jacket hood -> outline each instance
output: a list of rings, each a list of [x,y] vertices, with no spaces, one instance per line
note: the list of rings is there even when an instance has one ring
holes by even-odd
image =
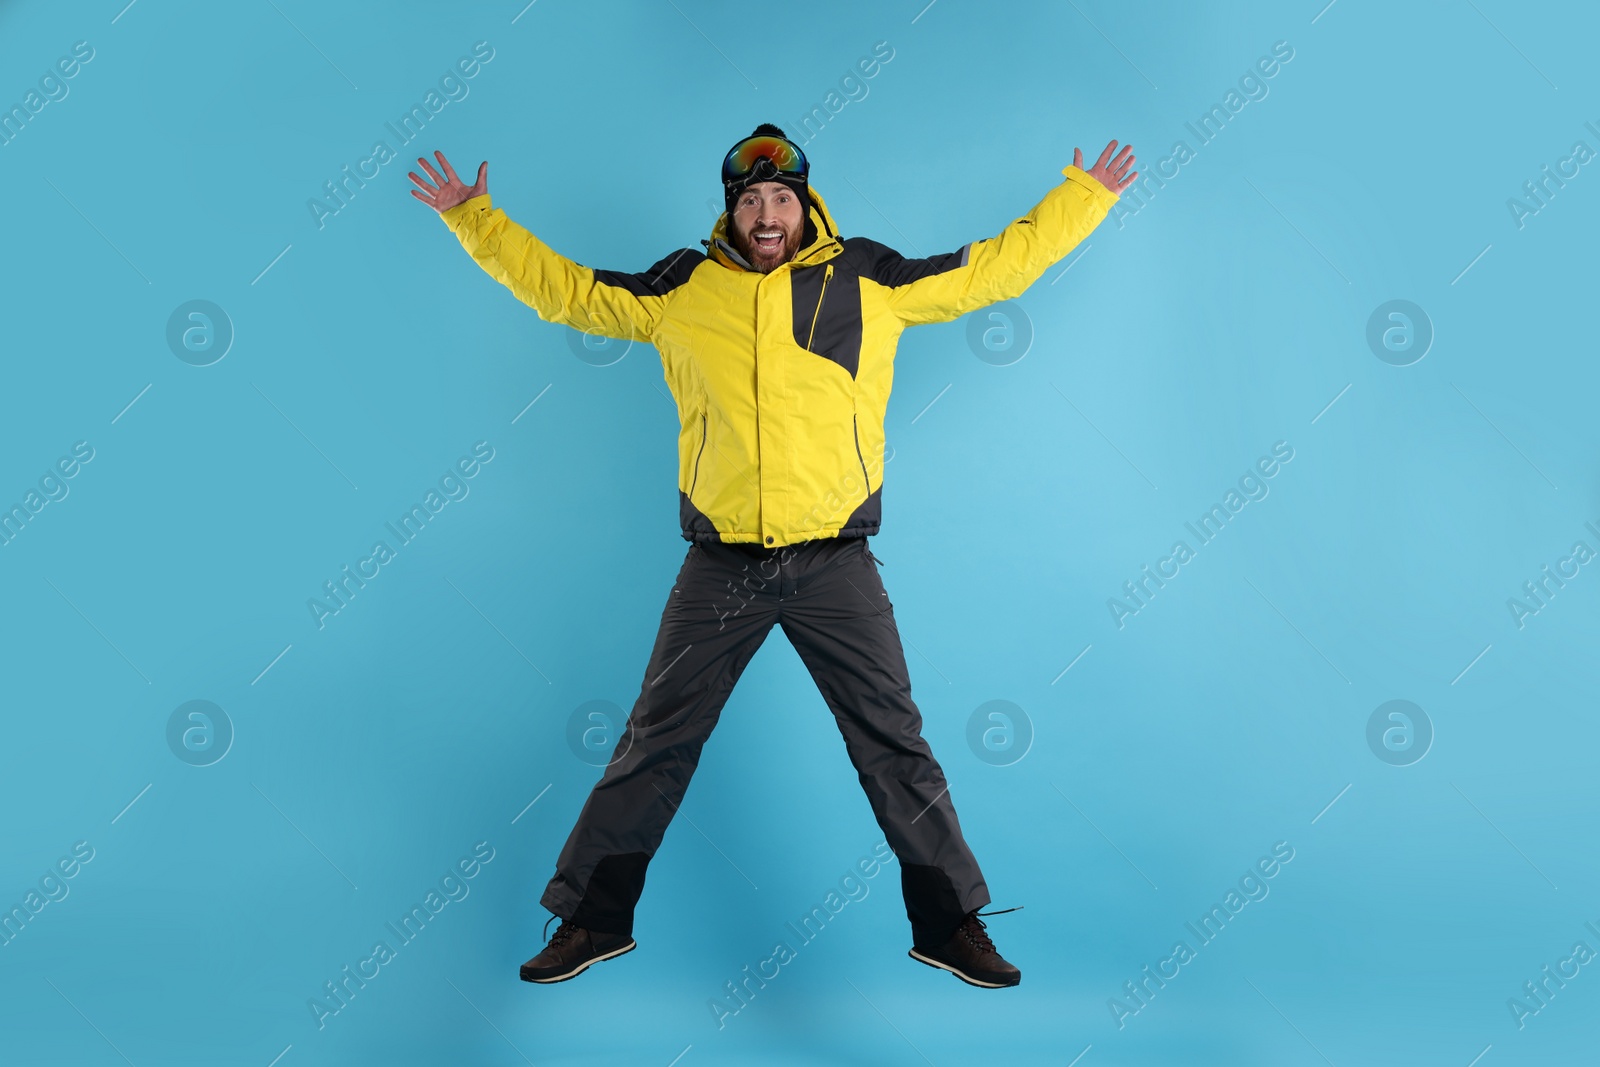
[[[790,262],[796,265],[811,265],[827,261],[843,251],[843,241],[823,199],[814,188],[808,185],[809,204],[807,221],[804,228],[801,247]],[[729,212],[724,211],[714,224],[710,239],[701,242],[707,249],[708,257],[728,268],[743,271],[754,271],[753,267],[731,245],[731,218]]]

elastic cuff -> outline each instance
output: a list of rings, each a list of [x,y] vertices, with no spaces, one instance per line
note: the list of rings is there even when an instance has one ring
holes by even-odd
[[[1119,195],[1111,190],[1098,180],[1090,175],[1084,170],[1074,165],[1069,165],[1063,168],[1062,173],[1066,178],[1087,189],[1098,197],[1104,197],[1113,203],[1120,199]]]
[[[470,215],[479,212],[486,213],[492,209],[490,194],[485,193],[470,198],[455,206],[439,213],[442,220],[448,225],[453,228]]]

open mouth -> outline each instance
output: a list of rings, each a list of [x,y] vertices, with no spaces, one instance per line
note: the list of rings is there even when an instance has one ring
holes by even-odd
[[[757,251],[771,254],[779,251],[783,248],[784,234],[778,231],[757,231],[752,234],[752,244]]]

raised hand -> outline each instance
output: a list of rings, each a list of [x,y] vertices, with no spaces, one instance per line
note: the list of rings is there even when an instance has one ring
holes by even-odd
[[[436,150],[435,154],[446,177],[441,177],[425,158],[419,157],[418,162],[427,172],[435,184],[431,184],[414,172],[409,172],[408,177],[420,188],[411,190],[411,195],[427,204],[438,212],[442,212],[460,204],[473,197],[487,193],[486,175],[487,161],[482,162],[478,171],[475,184],[469,187],[459,178],[442,152]]]
[[[1127,170],[1135,162],[1131,152],[1131,146],[1126,144],[1113,160],[1112,155],[1119,142],[1112,140],[1106,147],[1093,167],[1085,171],[1111,191],[1118,194],[1137,177],[1138,172]],[[1083,169],[1083,158],[1080,150],[1075,147],[1073,165]]]

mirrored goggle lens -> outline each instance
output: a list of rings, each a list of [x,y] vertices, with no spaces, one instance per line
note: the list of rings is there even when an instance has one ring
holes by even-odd
[[[741,178],[748,175],[761,158],[769,159],[779,172],[787,174],[805,175],[807,167],[804,154],[786,140],[773,137],[749,138],[735,146],[726,158],[723,169],[724,180]]]

